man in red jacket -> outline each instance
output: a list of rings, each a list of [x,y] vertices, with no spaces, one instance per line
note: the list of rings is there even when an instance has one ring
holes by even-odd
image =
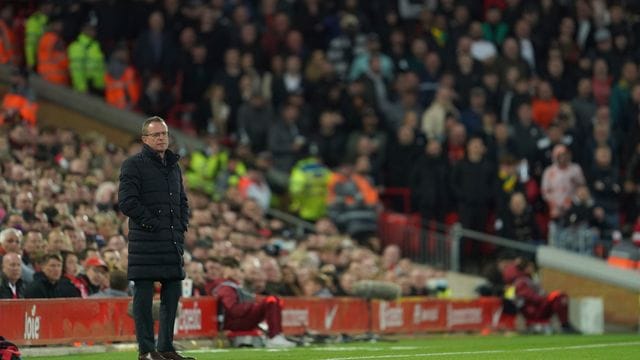
[[[512,285],[515,289],[516,304],[527,321],[542,321],[549,320],[555,313],[562,326],[562,331],[566,333],[574,333],[578,332],[570,325],[568,318],[568,296],[564,293],[557,290],[547,293],[539,287],[532,277],[535,270],[535,264],[529,260],[523,259],[518,259],[504,268],[503,272],[503,276],[506,286]]]
[[[256,298],[255,294],[249,292],[242,287],[244,275],[239,263],[235,258],[229,258],[222,259],[224,281],[219,284],[213,291],[214,295],[218,296],[220,305],[224,308],[224,330],[247,331],[256,328],[260,322],[266,321],[268,328],[268,337],[266,347],[294,347],[295,343],[288,340],[282,335],[282,300],[272,296]]]

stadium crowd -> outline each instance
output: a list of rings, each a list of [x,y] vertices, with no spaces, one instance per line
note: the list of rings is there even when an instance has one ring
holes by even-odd
[[[628,1],[532,1],[520,0],[276,1],[163,1],[20,2],[2,7],[0,62],[17,64],[51,82],[102,96],[112,106],[165,117],[172,125],[206,138],[207,150],[182,151],[194,227],[187,232],[188,272],[198,294],[207,293],[206,283],[219,276],[216,260],[230,255],[242,261],[248,287],[257,293],[288,295],[347,294],[354,280],[377,277],[400,282],[404,294],[429,292],[425,281],[442,276],[403,261],[394,246],[378,257],[379,242],[374,235],[381,192],[388,188],[410,188],[413,207],[427,221],[446,222],[458,218],[464,227],[530,243],[546,243],[589,254],[596,248],[606,251],[619,231],[638,228],[640,185],[640,93],[637,3]],[[65,275],[82,296],[108,287],[104,269],[126,269],[126,225],[115,206],[117,170],[123,158],[141,145],[119,150],[97,135],[77,135],[66,129],[37,128],[25,72],[16,72],[3,108],[3,226],[9,230],[1,241],[6,252],[5,238],[19,237],[24,278],[34,271],[33,254],[65,253],[63,260],[51,254],[40,258],[45,277]],[[316,232],[294,242],[286,225],[263,215],[268,206],[286,207],[304,219],[315,221]],[[483,257],[478,250],[466,248],[465,259]],[[73,257],[85,266],[86,276],[78,276]],[[13,122],[22,118],[29,126]]]

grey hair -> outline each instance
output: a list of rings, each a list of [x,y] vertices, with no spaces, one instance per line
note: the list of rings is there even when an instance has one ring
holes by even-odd
[[[20,244],[22,244],[22,241],[23,235],[21,231],[17,229],[12,228],[8,228],[3,230],[0,232],[0,242],[4,247],[5,241],[9,235],[14,234],[16,235]]]
[[[164,119],[158,116],[154,116],[147,118],[144,122],[141,129],[141,134],[146,136],[148,128],[151,123],[157,122],[162,123],[166,125],[166,123]]]

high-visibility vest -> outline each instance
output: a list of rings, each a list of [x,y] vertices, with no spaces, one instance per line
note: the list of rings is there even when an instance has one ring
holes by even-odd
[[[137,79],[136,73],[133,67],[128,66],[119,79],[113,77],[108,73],[105,74],[105,101],[109,104],[120,109],[130,109],[137,104],[140,96],[140,88]]]
[[[13,32],[4,20],[0,20],[0,64],[15,63],[15,37]]]
[[[104,89],[105,61],[104,56],[99,44],[96,40],[85,34],[81,33],[73,43],[68,47],[69,67],[73,88],[80,92],[86,92],[89,88],[90,84],[96,89]]]
[[[45,27],[48,21],[48,16],[40,12],[36,12],[27,19],[25,26],[25,58],[27,66],[31,68],[35,66],[36,58],[36,53],[38,46],[38,41],[45,31]]]
[[[330,174],[330,170],[321,163],[316,158],[308,158],[298,161],[292,170],[289,180],[289,192],[291,199],[290,210],[295,212],[304,219],[309,220],[317,220],[326,214],[326,201],[328,190],[328,183]]]
[[[37,103],[29,101],[27,98],[19,94],[13,93],[7,93],[3,99],[2,103],[3,113],[7,111],[12,112],[17,112],[21,118],[32,126],[36,124],[36,116],[38,107]],[[0,124],[4,124],[5,120],[4,114],[0,116]]]
[[[52,83],[62,85],[69,85],[69,76],[68,72],[69,68],[69,63],[66,50],[62,39],[56,32],[47,32],[42,37],[39,43],[37,57],[38,60],[37,69],[38,74],[44,79]]]
[[[327,203],[331,204],[337,199],[336,188],[337,185],[345,182],[352,181],[361,195],[363,204],[366,205],[372,206],[377,204],[379,199],[377,191],[366,178],[358,174],[352,174],[350,179],[339,173],[335,172],[330,175],[328,189]],[[350,194],[343,200],[348,205],[355,204],[357,194]]]

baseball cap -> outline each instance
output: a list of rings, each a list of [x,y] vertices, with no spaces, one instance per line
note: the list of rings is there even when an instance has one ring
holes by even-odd
[[[94,267],[102,267],[107,270],[108,270],[108,266],[107,265],[101,258],[95,256],[93,257],[87,258],[85,262],[85,268]]]

